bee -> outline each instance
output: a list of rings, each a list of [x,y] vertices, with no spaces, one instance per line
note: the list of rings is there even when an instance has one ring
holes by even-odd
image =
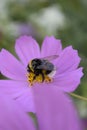
[[[54,64],[49,61],[51,61],[59,57],[57,56],[59,55],[52,55],[54,56],[49,56],[42,58],[36,58],[30,61],[30,62],[27,66],[27,72],[30,74],[28,76],[30,77],[28,78],[32,85],[33,80],[34,81],[38,81],[36,82],[40,81],[38,82],[43,82],[47,80],[51,80],[49,77],[54,75],[56,69],[54,65],[52,65]],[[40,79],[37,77],[40,77],[41,80],[37,80]],[[31,76],[32,73],[33,76]],[[34,78],[31,78],[32,77]]]

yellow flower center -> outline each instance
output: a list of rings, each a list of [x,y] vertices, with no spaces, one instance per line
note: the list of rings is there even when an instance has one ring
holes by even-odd
[[[36,83],[41,83],[45,82],[48,83],[53,81],[53,79],[47,75],[45,73],[44,76],[44,81],[43,78],[42,74],[40,74],[37,76],[32,72],[29,73],[27,73],[27,78],[30,85],[31,87],[34,83],[38,82]]]

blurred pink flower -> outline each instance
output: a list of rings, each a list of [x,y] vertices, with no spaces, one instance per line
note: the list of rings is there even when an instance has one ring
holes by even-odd
[[[23,110],[22,108],[20,109],[19,105],[16,104],[18,103],[14,103],[16,102],[12,100],[7,96],[0,94],[0,130],[35,130],[33,123],[29,116],[27,116],[27,115]]]
[[[84,130],[86,130],[87,128],[87,118],[84,118],[80,121],[82,121],[82,123]]]
[[[39,37],[39,34],[37,30],[33,27],[31,23],[27,24],[29,23],[19,23],[18,26],[18,32],[19,36],[24,35],[31,35],[35,37]]]
[[[14,102],[16,101],[9,99],[11,98],[6,95],[2,94],[0,94],[0,130],[37,130],[35,129],[42,130],[81,130],[81,125],[79,119],[78,119],[76,111],[72,103],[69,98],[64,93],[59,90],[60,91],[54,91],[56,90],[51,87],[50,91],[45,85],[43,88],[42,88],[38,86],[34,89],[34,93],[38,93],[36,94],[35,95],[35,104],[37,120],[38,125],[36,127],[32,119],[30,119],[29,115],[26,113],[24,111],[21,107],[21,106],[16,103],[18,102]]]
[[[68,96],[63,93],[63,92],[64,91],[56,90],[54,85],[53,87],[51,86],[50,88],[44,85],[43,87],[41,86],[37,86],[34,88],[33,86],[34,98],[36,112],[38,123],[39,129],[37,130],[82,130],[81,123],[79,119],[78,118],[76,110],[71,100]]]

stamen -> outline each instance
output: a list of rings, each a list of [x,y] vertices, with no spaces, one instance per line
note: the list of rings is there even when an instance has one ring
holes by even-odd
[[[30,83],[30,86],[32,86],[34,81],[35,74],[31,72],[29,73],[27,73],[28,82]]]
[[[53,79],[46,75],[45,76],[45,82],[47,82],[48,83],[53,81]]]
[[[28,81],[30,86],[34,86],[32,85],[37,82],[38,83],[43,83],[44,82],[49,83],[53,81],[53,79],[47,75],[45,73],[44,76],[44,80],[43,82],[43,78],[41,74],[40,73],[37,77],[33,72],[29,72],[31,73],[27,73],[27,75]]]

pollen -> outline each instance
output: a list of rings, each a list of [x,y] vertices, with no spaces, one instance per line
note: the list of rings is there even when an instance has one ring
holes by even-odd
[[[44,80],[42,74],[40,74],[37,76],[32,72],[29,73],[27,73],[27,81],[28,81],[30,86],[32,86],[36,83],[44,83],[42,82],[48,83],[53,81],[53,79],[47,75],[45,73],[44,76]]]

